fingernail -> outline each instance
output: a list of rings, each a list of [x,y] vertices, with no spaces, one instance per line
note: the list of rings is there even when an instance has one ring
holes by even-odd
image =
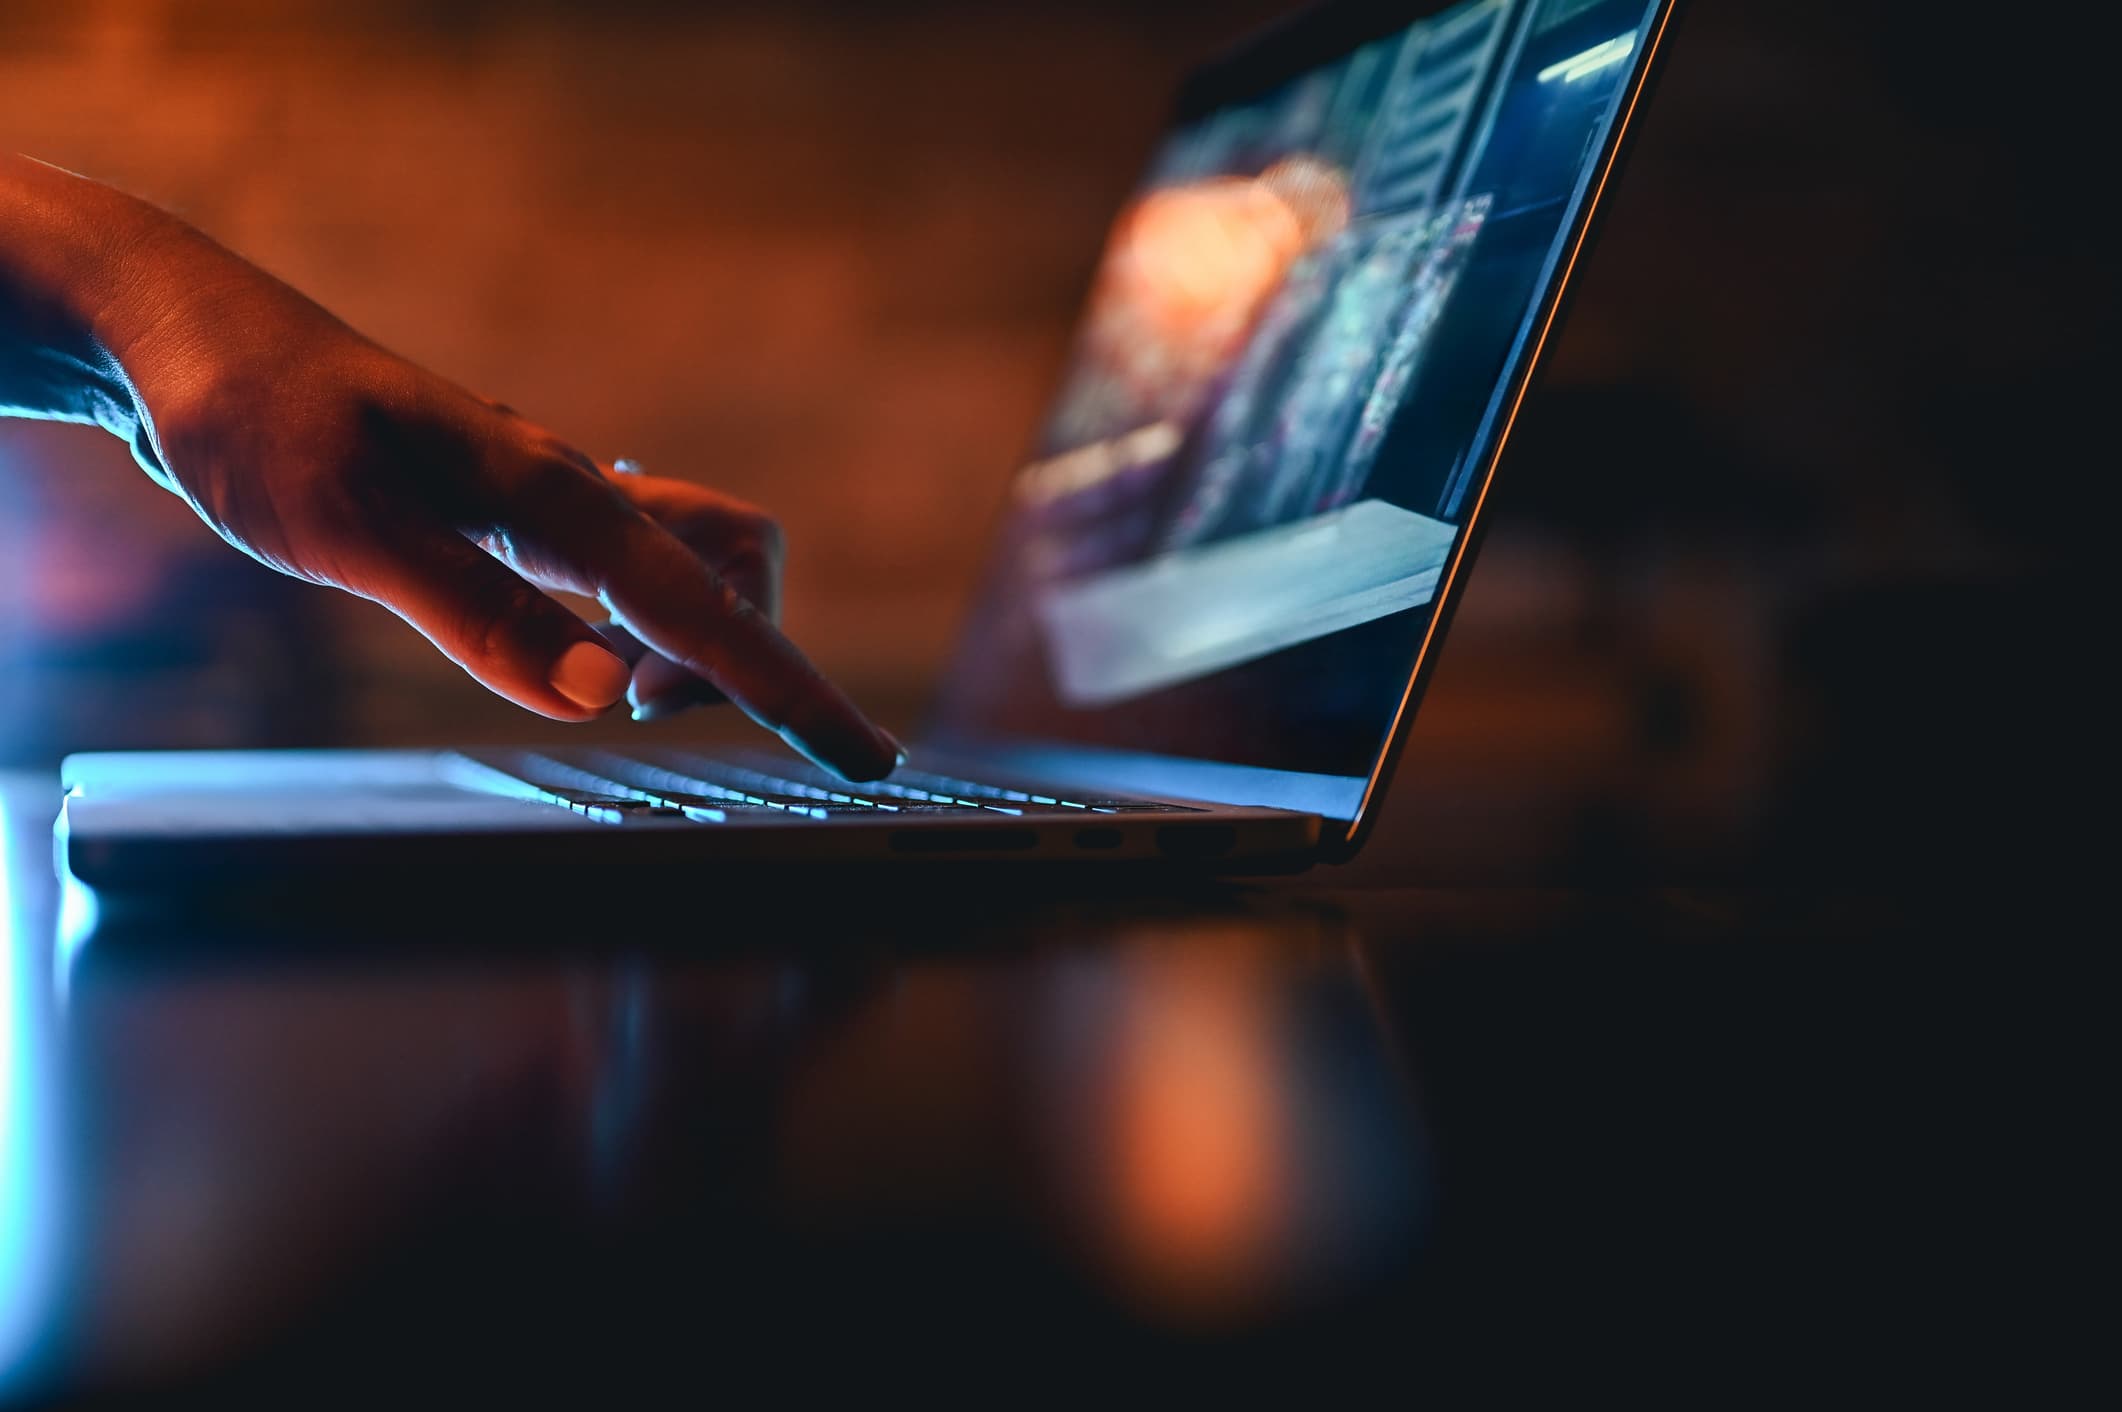
[[[625,693],[632,673],[621,659],[597,644],[585,641],[577,643],[565,651],[553,666],[549,680],[552,687],[569,700],[586,709],[601,711],[611,706]]]
[[[888,775],[906,763],[906,747],[900,744],[900,739],[881,726],[872,722],[870,726],[870,737],[883,753],[891,758],[891,762],[885,771]]]

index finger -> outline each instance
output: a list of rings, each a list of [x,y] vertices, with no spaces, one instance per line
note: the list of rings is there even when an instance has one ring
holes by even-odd
[[[851,780],[881,779],[906,758],[896,739],[877,726],[742,594],[691,550],[594,476],[553,481],[512,508],[508,533],[535,538],[542,553],[560,561],[594,594],[620,625],[658,653],[713,683],[753,719],[811,760]]]

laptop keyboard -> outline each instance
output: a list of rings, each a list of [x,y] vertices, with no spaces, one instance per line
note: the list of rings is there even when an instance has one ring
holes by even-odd
[[[1183,807],[1121,796],[1091,795],[1054,796],[1026,788],[901,768],[889,780],[852,785],[803,762],[744,751],[715,756],[680,750],[626,752],[594,748],[562,750],[464,750],[449,756],[458,780],[469,787],[567,808],[599,822],[622,823],[635,819],[688,820],[698,823],[722,823],[780,815],[824,819],[851,816],[885,817],[944,813],[968,816],[1028,816],[1196,812]]]

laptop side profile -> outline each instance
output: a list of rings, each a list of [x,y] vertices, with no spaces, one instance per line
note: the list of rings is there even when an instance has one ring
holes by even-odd
[[[360,874],[376,868],[881,862],[993,859],[1043,863],[1177,860],[1231,869],[1293,869],[1354,854],[1379,802],[1466,579],[1491,481],[1536,372],[1670,20],[1671,0],[1421,0],[1401,5],[1337,3],[1306,13],[1190,79],[1138,191],[1116,221],[1063,385],[1028,458],[1010,480],[984,579],[910,765],[885,781],[853,786],[778,751],[587,750],[86,753],[65,761],[62,862],[90,886],[154,891],[250,877]]]

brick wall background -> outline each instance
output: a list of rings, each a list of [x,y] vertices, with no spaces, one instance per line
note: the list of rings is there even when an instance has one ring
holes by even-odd
[[[99,177],[170,207],[404,354],[514,405],[601,456],[633,455],[662,473],[699,477],[776,509],[790,534],[790,623],[817,655],[895,707],[937,666],[1003,482],[1038,415],[1107,220],[1159,124],[1174,75],[1271,5],[1128,6],[596,5],[125,3],[11,4],[0,19],[0,131],[15,148]],[[87,433],[0,425],[11,495],[43,501],[43,570],[14,585],[59,623],[57,562],[136,560],[217,547],[139,481],[121,448]],[[384,734],[441,716],[483,725],[492,712],[394,620],[357,605],[301,604],[329,618],[361,682],[390,681],[336,727]],[[154,572],[75,587],[74,618],[117,618],[152,607]],[[245,574],[244,596],[314,593]]]

